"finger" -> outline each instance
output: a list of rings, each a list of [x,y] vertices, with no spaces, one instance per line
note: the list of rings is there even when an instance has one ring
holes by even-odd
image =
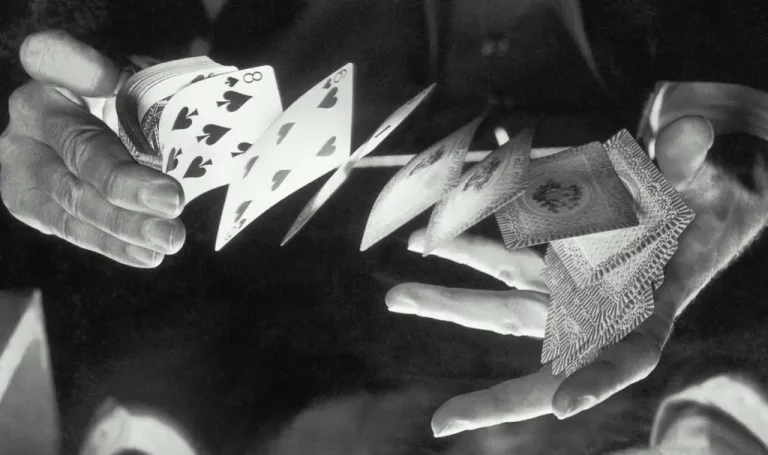
[[[553,401],[553,409],[558,418],[564,419],[590,408],[650,374],[658,363],[662,349],[671,330],[671,324],[657,314],[653,314],[633,332],[616,344],[607,348],[595,361],[568,377],[556,392]]]
[[[507,291],[495,291],[460,289],[452,289],[431,285],[412,283],[405,283],[394,287],[388,292],[385,301],[390,311],[400,313],[411,314],[454,323],[471,328],[491,331],[505,335],[526,336],[542,338],[545,333],[548,296],[534,291],[511,290]]]
[[[25,191],[23,198],[19,198],[19,204],[14,211],[14,215],[20,220],[26,224],[45,233],[55,235],[81,248],[101,254],[123,264],[135,267],[146,268],[153,268],[158,266],[165,257],[161,254],[142,247],[124,242],[97,228],[77,219],[63,209],[45,194],[37,190],[32,189]]]
[[[114,95],[118,86],[120,72],[110,60],[99,52],[87,45],[77,40],[65,32],[58,30],[51,30],[31,34],[23,42],[20,49],[20,59],[25,70],[32,78],[45,84],[61,87],[82,96],[103,96]]]
[[[509,250],[501,243],[477,236],[463,235],[434,250],[431,254],[467,266],[498,279],[511,287],[524,290],[531,290],[548,293],[549,291],[541,276],[541,272],[545,265],[543,257],[533,249],[527,248]],[[414,232],[409,238],[408,249],[415,252],[423,252],[425,244],[426,230],[421,229]]]
[[[176,180],[153,169],[137,164],[114,133],[103,123],[85,111],[77,108],[62,97],[55,93],[47,97],[51,107],[44,116],[37,115],[34,122],[40,139],[58,153],[71,172],[81,179],[91,184],[112,204],[125,209],[168,218],[176,218],[183,208],[183,192],[180,185]]]
[[[523,421],[552,413],[552,396],[562,381],[562,376],[553,376],[548,368],[537,373],[502,383],[489,389],[474,392],[456,397],[443,404],[435,413],[432,419],[432,429],[436,437],[443,437],[470,430],[506,423]]]
[[[43,144],[39,143],[27,147],[28,156],[37,164],[30,178],[34,183],[34,187],[44,192],[61,207],[76,218],[110,234],[120,240],[165,254],[174,254],[179,251],[184,242],[186,233],[182,222],[178,219],[167,220],[120,208],[107,201],[93,186],[79,179],[70,172],[58,156]]]
[[[715,137],[714,130],[710,122],[703,117],[695,116],[686,116],[672,122],[659,132],[656,142],[656,156],[661,172],[674,188],[678,191],[682,191],[697,173],[706,159],[707,153],[712,146]]]

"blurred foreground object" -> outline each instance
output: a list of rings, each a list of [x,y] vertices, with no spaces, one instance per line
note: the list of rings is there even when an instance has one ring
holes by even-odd
[[[41,295],[38,290],[26,295],[0,292],[0,338],[2,342],[2,352],[0,356],[0,445],[3,454],[16,455],[51,455],[60,453],[59,420],[45,329]]]
[[[113,398],[108,398],[95,413],[83,443],[80,455],[121,455],[131,453],[151,455],[193,455],[197,453],[188,440],[175,425],[152,410],[123,405]]]

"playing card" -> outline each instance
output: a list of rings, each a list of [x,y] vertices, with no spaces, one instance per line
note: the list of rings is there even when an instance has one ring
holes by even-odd
[[[632,196],[621,183],[602,145],[597,142],[571,149],[543,158],[530,160],[530,185],[523,194],[496,212],[496,218],[506,246],[511,249],[524,247],[570,237],[581,236],[592,233],[637,226],[638,218],[633,207]]]
[[[346,162],[350,155],[353,100],[354,65],[350,63],[332,74],[307,92],[292,105],[260,136],[249,150],[237,160],[243,164],[243,178],[234,180],[230,185],[222,214],[215,250],[220,249],[247,225],[279,201],[331,170]]]
[[[424,255],[450,240],[522,194],[529,184],[529,165],[535,122],[531,117],[526,122],[513,138],[491,153],[462,176],[458,185],[445,197],[436,204],[428,225]]]
[[[181,182],[187,203],[206,192],[227,184],[239,176],[237,167],[233,166],[236,157],[243,154],[251,148],[253,142],[282,114],[282,105],[274,71],[270,66],[261,66],[213,77],[188,86],[172,97],[165,108],[158,127],[162,151],[164,172]]]
[[[355,162],[370,153],[410,115],[416,107],[424,101],[434,90],[436,84],[432,84],[407,102],[393,113],[380,125],[369,139],[353,153],[347,162],[336,170],[323,186],[304,207],[283,239],[281,246],[286,244],[289,240],[299,232],[301,228],[309,222],[314,215],[344,183],[352,173]]]
[[[578,286],[586,286],[598,280],[604,275],[632,259],[656,240],[671,232],[676,239],[693,219],[693,211],[685,204],[680,196],[670,185],[626,130],[623,130],[604,144],[610,159],[623,184],[632,193],[640,223],[631,228],[559,240],[551,243],[553,247]]]
[[[485,117],[481,115],[447,137],[437,142],[416,156],[397,172],[384,188],[375,202],[368,220],[362,240],[361,251],[364,251],[418,215],[443,197],[458,185],[466,152],[477,129]]]

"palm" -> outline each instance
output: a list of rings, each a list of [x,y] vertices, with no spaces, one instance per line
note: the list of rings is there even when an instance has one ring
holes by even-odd
[[[536,373],[499,384],[491,388],[455,397],[443,405],[433,416],[432,426],[436,436],[443,436],[502,423],[520,421],[552,413],[564,418],[591,407],[631,384],[646,377],[655,367],[670,331],[676,312],[674,298],[663,298],[663,294],[677,285],[672,275],[657,292],[655,313],[633,332],[618,343],[606,349],[596,361],[567,378],[562,375],[554,376],[548,368]],[[492,331],[500,334],[544,338],[549,292],[540,275],[545,263],[541,255],[531,248],[508,250],[499,242],[464,235],[431,253],[443,258],[466,265],[501,280],[514,289],[506,291],[482,291],[445,288],[426,284],[408,283],[397,286],[388,293],[386,301],[390,311],[417,315],[455,323],[472,328]],[[713,140],[713,133],[707,121],[700,118],[686,118],[672,124],[658,137],[657,148],[661,170],[692,207],[702,207],[701,201],[688,200],[692,195],[685,191],[692,183]],[[421,230],[414,233],[409,240],[409,250],[422,252],[425,232]],[[685,254],[683,233],[680,253]],[[672,155],[683,159],[670,159]]]

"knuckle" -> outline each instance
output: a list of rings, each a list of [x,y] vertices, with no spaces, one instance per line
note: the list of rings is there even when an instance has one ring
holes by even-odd
[[[26,112],[28,110],[29,102],[29,91],[32,84],[30,82],[29,84],[25,84],[19,87],[10,94],[8,101],[8,106],[10,117]]]
[[[119,236],[123,232],[126,221],[122,211],[115,207],[110,205],[105,208],[105,220],[106,225],[105,227],[110,234]]]
[[[121,190],[123,177],[123,167],[119,165],[114,165],[102,170],[102,175],[101,179],[102,185],[101,189],[104,196],[110,203],[119,205],[124,197],[123,191]]]
[[[81,181],[65,168],[58,169],[51,178],[51,182],[53,190],[54,196],[63,209],[70,213],[78,214],[81,208],[81,204],[86,188],[83,182]]]
[[[71,215],[67,212],[61,209],[55,216],[53,228],[58,236],[69,242],[74,243],[76,239],[76,233],[75,233]]]

